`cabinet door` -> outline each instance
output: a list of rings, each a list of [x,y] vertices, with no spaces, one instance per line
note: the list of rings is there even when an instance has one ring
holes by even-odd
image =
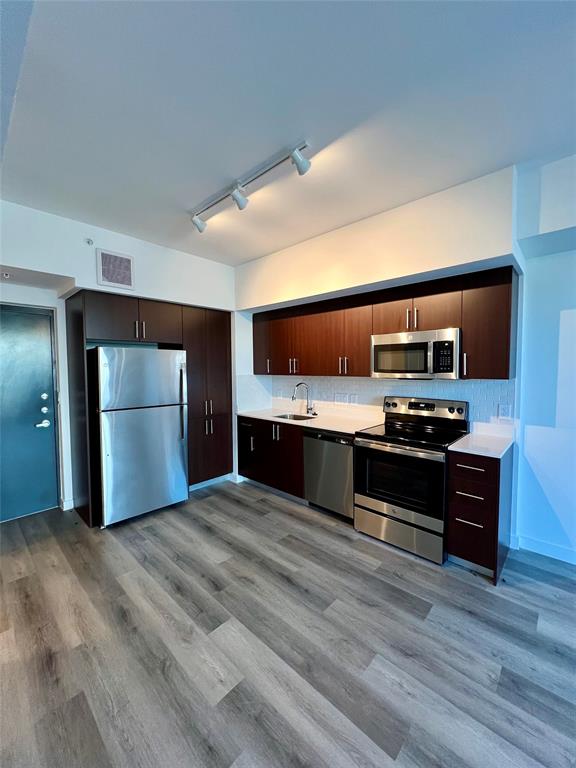
[[[270,321],[269,326],[271,373],[277,375],[286,375],[291,373],[291,361],[293,357],[293,340],[292,336],[293,318],[275,318]]]
[[[302,498],[304,494],[303,434],[301,428],[293,425],[276,424],[276,439],[273,443],[272,454],[274,458],[275,476],[270,484],[277,489]]]
[[[253,366],[254,374],[271,374],[271,368],[269,330],[269,321],[260,315],[254,315],[253,320]]]
[[[274,427],[273,422],[255,419],[248,419],[238,416],[238,437],[239,471],[241,475],[270,486],[275,487],[277,473],[273,447],[274,443]]]
[[[187,354],[187,384],[188,412],[190,417],[202,417],[208,415],[208,407],[206,389],[206,355],[205,310],[201,308],[183,306],[183,346]]]
[[[208,419],[208,433],[205,437],[204,466],[204,481],[225,475],[232,471],[232,443],[231,414],[214,415]]]
[[[463,290],[462,307],[462,350],[461,377],[471,379],[507,379],[510,375],[511,302],[512,292],[511,283]]]
[[[452,292],[414,298],[413,302],[412,325],[414,330],[433,330],[447,328],[460,328],[462,315],[461,309],[462,301],[462,291]]]
[[[188,481],[190,486],[204,481],[205,477],[205,449],[207,426],[207,419],[198,417],[189,417],[188,422]]]
[[[232,410],[231,391],[231,326],[230,313],[222,311],[207,309],[205,313],[206,355],[206,397],[208,401],[208,415],[230,414]]]
[[[343,311],[332,311],[294,317],[293,322],[293,372],[301,375],[334,376],[343,371],[344,323]]]
[[[406,331],[412,329],[412,299],[404,299],[378,304],[373,306],[373,334],[379,334],[396,333]]]
[[[364,306],[348,309],[343,312],[344,336],[344,346],[342,354],[344,358],[343,370],[346,375],[353,376],[370,376],[371,362],[370,358],[371,350],[372,318],[372,306]]]
[[[94,340],[125,341],[138,341],[138,299],[129,296],[87,291],[84,295],[85,325],[85,335],[87,339]]]
[[[140,337],[142,341],[171,344],[182,344],[182,309],[181,305],[158,301],[139,299]]]

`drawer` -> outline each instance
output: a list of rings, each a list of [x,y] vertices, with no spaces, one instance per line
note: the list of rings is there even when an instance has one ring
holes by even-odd
[[[499,501],[499,487],[494,485],[458,478],[450,478],[448,485],[448,498],[450,504],[454,503],[475,508],[489,510],[496,512]]]
[[[449,452],[449,457],[448,470],[450,479],[455,478],[497,486],[499,482],[499,460],[472,454]]]
[[[458,515],[450,515],[448,520],[446,540],[446,549],[448,554],[490,569],[494,570],[496,562],[496,537],[493,528],[480,528],[463,521],[465,517]]]

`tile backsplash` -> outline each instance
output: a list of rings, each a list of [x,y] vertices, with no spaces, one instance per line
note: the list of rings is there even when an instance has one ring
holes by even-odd
[[[312,398],[316,403],[327,402],[341,404],[369,405],[382,407],[384,395],[393,394],[400,396],[415,396],[419,398],[454,399],[467,401],[470,407],[469,416],[471,422],[494,422],[501,416],[514,418],[515,380],[424,381],[382,380],[363,378],[317,377],[302,377],[310,384]],[[273,398],[290,398],[297,380],[293,377],[275,376],[253,378],[271,381],[271,394]],[[299,398],[304,397],[304,392],[300,390]]]

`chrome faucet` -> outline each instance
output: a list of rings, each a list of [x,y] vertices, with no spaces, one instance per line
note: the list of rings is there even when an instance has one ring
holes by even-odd
[[[303,386],[306,388],[306,410],[307,414],[316,416],[317,414],[314,410],[314,404],[310,400],[310,388],[307,383],[302,381],[295,385],[292,397],[292,401],[296,401],[296,395],[298,387]]]

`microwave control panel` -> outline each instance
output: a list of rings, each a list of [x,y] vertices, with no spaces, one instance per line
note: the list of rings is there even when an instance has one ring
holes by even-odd
[[[454,345],[453,341],[433,341],[433,373],[450,373],[454,371]]]

